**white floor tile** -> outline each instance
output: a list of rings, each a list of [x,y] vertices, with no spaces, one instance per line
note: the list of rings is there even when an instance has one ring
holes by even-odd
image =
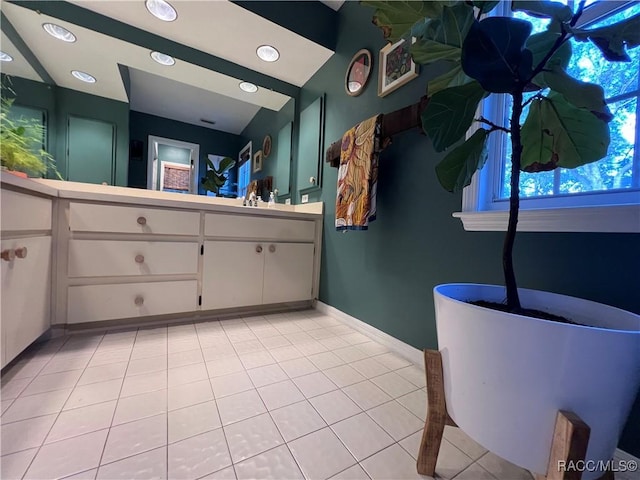
[[[97,467],[103,450],[108,430],[105,429],[43,446],[35,457],[24,478],[26,479],[41,480],[45,478],[59,478],[68,476]]]
[[[131,353],[131,361],[145,359],[155,357],[166,357],[168,353],[166,338],[158,341],[150,341],[142,343],[137,341]]]
[[[332,382],[321,372],[317,372],[310,374],[295,378],[293,380],[296,385],[307,399],[318,395],[332,391],[337,389],[337,386]]]
[[[155,372],[166,372],[167,368],[167,355],[157,356],[132,360],[129,363],[126,374],[127,376],[131,376],[154,373]]]
[[[308,400],[323,418],[328,425],[332,424],[361,412],[362,410],[342,392],[339,389],[310,399]]]
[[[3,373],[2,378],[3,382],[6,379],[15,380],[27,378],[32,378],[39,374],[39,373],[47,363],[49,359],[31,358],[29,359],[19,360],[13,365],[7,371]]]
[[[120,393],[121,387],[123,382],[121,378],[104,382],[95,383],[76,387],[71,394],[64,406],[64,410],[72,409],[117,399]]]
[[[64,477],[64,479],[62,480],[95,480],[98,471],[97,467],[96,469],[87,470],[70,476]]]
[[[269,335],[264,337],[262,333],[258,331],[257,335],[261,342],[266,348],[270,350],[287,346],[289,346],[292,344],[287,339],[274,329],[276,335]]]
[[[321,429],[328,426],[309,402],[303,401],[270,412],[272,417],[276,424],[284,439],[288,442],[307,434]]]
[[[290,378],[293,378],[309,374],[318,371],[318,370],[308,359],[304,358],[295,359],[286,361],[280,363],[280,365]]]
[[[250,480],[254,479],[275,480],[305,480],[301,472],[291,454],[286,446],[280,446],[240,462],[235,465],[238,480]]]
[[[389,349],[381,344],[374,341],[368,341],[370,342],[361,343],[356,345],[356,349],[357,348],[365,353],[370,356],[377,355],[385,353],[389,351]]]
[[[372,378],[371,381],[377,385],[388,394],[393,397],[396,398],[416,390],[416,386],[411,383],[394,372],[391,372],[380,376]]]
[[[330,478],[333,480],[370,480],[370,478],[362,468],[360,465],[355,465],[345,470]]]
[[[88,433],[104,429],[110,427],[116,404],[116,400],[106,402],[61,412],[46,439],[46,443],[50,443]]]
[[[233,346],[236,351],[238,355],[253,352],[262,351],[266,349],[260,341],[256,338],[257,339],[236,343],[234,343]]]
[[[285,361],[304,357],[304,354],[293,345],[290,345],[281,347],[268,350],[272,356],[279,362],[283,362]]]
[[[495,477],[477,463],[474,463],[460,473],[455,477],[455,480],[496,480]]]
[[[99,351],[95,353],[91,360],[89,364],[89,368],[98,366],[107,365],[120,362],[128,362],[131,356],[132,348],[123,348],[125,349],[109,350],[101,352]]]
[[[0,414],[4,414],[5,411],[10,407],[14,400],[15,399],[4,399],[4,398],[0,400]],[[1,397],[1,393],[0,395]]]
[[[405,359],[394,353],[387,353],[373,357],[375,360],[384,365],[391,370],[395,370],[412,365],[412,363]]]
[[[424,422],[410,412],[397,402],[392,401],[373,408],[367,411],[368,414],[397,441],[402,439],[418,431],[423,430],[424,426]]]
[[[84,353],[79,356],[62,356],[62,354],[58,354],[44,367],[40,373],[42,375],[74,370],[81,370],[85,368],[91,358],[91,354],[84,354]]]
[[[30,383],[35,380],[33,377],[17,378],[18,379],[12,378],[11,380],[5,381],[5,377],[3,377],[2,385],[0,388],[0,394],[3,399],[13,399],[17,398]]]
[[[96,480],[162,480],[167,479],[167,447],[160,448],[129,457],[100,467],[98,471]]]
[[[487,449],[486,449],[472,439],[459,428],[450,426],[445,426],[444,437],[446,439],[468,456],[474,460],[478,459],[486,453],[487,453]]]
[[[126,397],[159,390],[167,389],[167,372],[165,369],[164,371],[125,377],[124,383],[122,387],[121,397]]]
[[[102,464],[110,463],[121,459],[127,457],[163,446],[167,444],[167,417],[165,413],[157,416],[147,418],[116,426],[111,428],[102,459]]]
[[[519,480],[532,480],[532,476],[528,471],[517,466],[509,462],[490,452],[489,452],[476,461],[479,465],[496,477],[500,479]]]
[[[128,364],[127,362],[118,362],[114,363],[90,367],[84,370],[84,372],[78,381],[78,385],[84,385],[122,378],[125,376],[125,372]]]
[[[426,387],[426,375],[424,370],[414,365],[411,366],[406,367],[396,370],[395,372],[421,389]]]
[[[296,344],[296,348],[306,356],[329,351],[327,348],[317,341],[311,339],[311,341],[299,344]]]
[[[408,394],[397,398],[397,401],[410,411],[412,413],[423,421],[426,421],[427,407],[427,394],[422,390],[417,390]]]
[[[307,332],[311,337],[317,340],[324,339],[332,337],[334,337],[333,333],[329,332],[326,328],[320,328],[318,329],[311,330]]]
[[[113,425],[117,425],[161,414],[167,412],[167,390],[157,390],[157,391],[121,398],[119,399],[113,421]]]
[[[261,398],[256,390],[249,391],[221,398],[217,400],[218,408],[223,425],[226,425],[267,412]]]
[[[357,462],[335,435],[328,427],[305,436],[293,441],[288,444],[291,451],[306,478],[310,480],[324,480],[338,473],[355,464]]]
[[[220,398],[253,389],[255,388],[248,374],[244,372],[239,372],[233,374],[216,377],[210,379],[212,389],[216,398]]]
[[[175,387],[168,388],[168,406],[169,410],[180,408],[211,400],[214,398],[209,380],[205,380]]]
[[[279,365],[274,364],[247,370],[247,372],[256,388],[260,387],[288,379],[289,378]]]
[[[358,332],[349,334],[342,336],[343,340],[352,345],[355,345],[365,343],[370,341],[370,338]]]
[[[452,479],[461,472],[472,464],[473,460],[467,456],[454,446],[447,441],[443,440],[440,447],[435,472],[437,476],[447,479]]]
[[[386,449],[362,461],[361,465],[372,480],[387,480],[392,479],[396,480],[415,479],[425,479],[430,478],[422,476],[417,473],[415,460],[398,445],[394,444]]]
[[[169,369],[168,374],[168,385],[171,387],[195,382],[204,380],[208,378],[207,370],[204,363],[197,363]]]
[[[56,415],[54,414],[2,425],[0,432],[1,436],[1,455],[6,455],[42,445],[48,433],[56,419]]]
[[[235,480],[237,479],[233,465],[232,467],[228,467],[203,477],[199,480]]]
[[[422,439],[423,431],[417,431],[417,432],[409,436],[398,442],[401,446],[403,448],[415,459],[417,460],[419,453]]]
[[[268,410],[273,410],[299,401],[304,400],[304,396],[291,380],[285,380],[285,381],[261,387],[257,389]]]
[[[339,387],[345,387],[352,384],[364,381],[365,377],[349,365],[342,365],[324,370],[325,375],[334,383]]]
[[[62,408],[70,394],[71,390],[67,389],[17,398],[2,416],[2,424],[54,413],[58,413]]]
[[[331,427],[334,432],[355,458],[360,461],[389,446],[395,441],[379,426],[369,417],[364,412],[332,425]]]
[[[358,406],[364,410],[367,410],[392,400],[390,396],[369,380],[366,381],[347,386],[342,389]]]
[[[239,357],[245,369],[250,369],[276,363],[276,361],[272,355],[268,351],[264,350],[265,351],[260,351],[243,354],[240,354]]]
[[[366,358],[364,359],[349,363],[349,364],[366,378],[370,378],[381,375],[385,373],[389,372],[389,368],[376,361],[374,358]]]
[[[218,429],[169,445],[168,450],[168,478],[178,480],[193,480],[197,479],[231,465],[231,459],[224,434],[222,429]]]
[[[354,346],[349,345],[349,346],[333,350],[333,353],[339,357],[345,362],[354,362],[368,357],[366,354]]]
[[[172,443],[221,427],[221,423],[216,404],[213,400],[169,412],[168,417],[168,442]]]
[[[233,356],[221,357],[207,362],[206,365],[209,377],[221,376],[244,371],[245,369],[238,356]]]
[[[263,414],[224,427],[225,434],[227,439],[233,462],[236,463],[243,460],[263,452],[284,443],[284,442],[276,426],[268,414]]]
[[[36,454],[38,450],[36,447],[31,449],[22,451],[1,457],[0,462],[0,477],[4,480],[21,480],[23,476]]]
[[[202,343],[202,353],[206,363],[207,362],[221,358],[228,357],[237,357],[236,352],[231,343],[225,338],[225,339],[213,341],[214,340],[208,340]]]
[[[309,360],[319,369],[324,370],[345,364],[343,360],[332,352],[324,352],[308,356]]]

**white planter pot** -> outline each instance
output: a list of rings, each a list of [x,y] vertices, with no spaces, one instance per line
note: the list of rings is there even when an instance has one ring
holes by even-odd
[[[434,292],[438,342],[443,362],[444,384],[448,413],[462,430],[490,451],[522,467],[544,475],[547,470],[557,411],[571,410],[590,426],[591,433],[586,460],[611,460],[616,446],[640,385],[640,316],[609,306],[572,297],[525,289],[519,289],[523,307],[547,311],[593,327],[587,327],[542,320],[501,312],[468,304],[466,300],[504,301],[506,295],[504,287],[472,284],[449,284],[435,287]],[[597,479],[603,472],[584,472],[583,480]]]

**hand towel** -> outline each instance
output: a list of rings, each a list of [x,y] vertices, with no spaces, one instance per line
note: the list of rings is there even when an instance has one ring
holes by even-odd
[[[336,227],[337,231],[358,230],[368,230],[368,223],[376,219],[376,195],[378,171],[378,159],[380,148],[380,134],[383,114],[379,114],[354,126],[343,135],[341,144],[340,165],[338,173],[336,208]]]

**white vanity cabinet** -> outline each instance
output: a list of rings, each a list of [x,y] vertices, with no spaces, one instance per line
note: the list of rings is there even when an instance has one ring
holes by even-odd
[[[203,309],[214,309],[296,302],[313,299],[316,228],[316,221],[309,220],[270,218],[260,218],[239,215],[205,214],[205,237],[212,237],[204,242],[202,301]]]
[[[1,230],[2,234],[1,247],[2,257],[0,261],[2,300],[1,305],[0,338],[2,353],[1,363],[3,367],[48,329],[50,325],[51,271],[51,238],[52,200],[38,196],[4,189],[1,193]]]

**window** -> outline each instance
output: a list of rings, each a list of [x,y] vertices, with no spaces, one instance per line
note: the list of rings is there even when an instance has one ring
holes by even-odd
[[[238,158],[238,179],[237,183],[238,193],[238,197],[244,198],[247,192],[247,188],[250,182],[252,152],[252,142],[249,142],[240,152]]]
[[[640,231],[640,149],[636,148],[640,127],[638,122],[640,87],[638,78],[640,71],[640,48],[628,50],[632,61],[628,63],[614,63],[606,61],[593,43],[572,41],[573,55],[567,71],[580,80],[603,85],[606,99],[614,118],[610,123],[611,140],[607,156],[598,162],[573,169],[561,169],[540,173],[521,173],[520,184],[521,210],[519,230],[570,231]],[[507,135],[495,132],[489,142],[490,160],[485,168],[477,174],[472,185],[465,190],[462,213],[455,215],[462,218],[467,230],[506,230],[509,191],[511,145]],[[640,13],[640,4],[636,2],[592,1],[588,2],[578,26],[595,27],[610,24]],[[510,97],[493,95],[482,105],[482,114],[497,123],[507,126],[510,113]],[[515,16],[521,16],[534,24],[534,32],[544,30],[549,20],[533,18],[518,12]],[[567,0],[568,5],[573,6],[572,0]]]

